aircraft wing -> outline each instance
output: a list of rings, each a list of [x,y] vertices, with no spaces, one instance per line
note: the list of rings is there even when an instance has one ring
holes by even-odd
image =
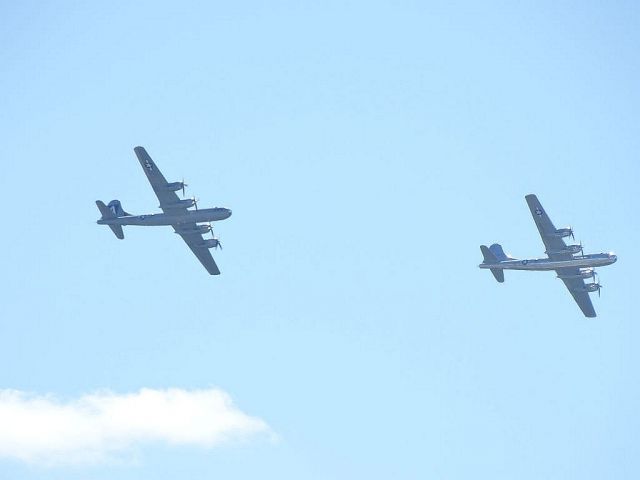
[[[143,147],[139,146],[133,149],[160,203],[160,208],[166,213],[168,209],[174,212],[178,209],[186,210],[185,206],[176,207],[175,205],[181,200],[175,192],[166,188],[168,183],[163,175],[146,151]]]
[[[533,193],[525,197],[547,252],[558,251],[563,249],[567,246],[562,238],[557,236],[555,227],[544,209],[537,198]],[[572,259],[574,255],[568,253],[562,253],[548,254],[549,258],[556,260]]]
[[[196,228],[195,222],[191,224],[187,223],[173,226],[176,231],[182,238],[192,251],[208,272],[212,275],[219,275],[220,272],[212,256],[209,248],[201,246],[203,239],[202,234],[198,233],[185,233],[180,231],[191,227]]]
[[[592,304],[589,293],[585,289],[585,284],[583,279],[579,278],[562,278],[563,281],[576,302],[586,317],[596,317],[596,313]],[[578,268],[562,268],[555,271],[560,275],[576,275],[580,272]]]

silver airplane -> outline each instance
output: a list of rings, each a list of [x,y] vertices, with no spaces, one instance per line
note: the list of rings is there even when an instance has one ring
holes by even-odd
[[[176,234],[180,235],[208,272],[212,275],[219,275],[220,272],[211,254],[209,249],[222,247],[219,239],[215,236],[210,222],[223,220],[231,217],[232,211],[227,208],[216,208],[198,209],[196,198],[180,199],[176,192],[182,190],[183,197],[186,185],[184,181],[168,183],[144,148],[139,146],[133,149],[160,203],[159,207],[165,213],[158,214],[132,215],[124,211],[119,200],[112,200],[107,206],[101,200],[95,201],[103,217],[96,222],[102,225],[108,225],[119,240],[124,238],[123,226],[127,225],[142,226],[172,226]],[[202,235],[211,231],[212,238],[205,239]],[[195,210],[188,209],[195,206]]]
[[[489,247],[480,245],[484,260],[478,267],[490,270],[498,282],[504,282],[504,270],[533,270],[537,271],[556,270],[557,278],[561,278],[586,317],[597,317],[590,298],[589,293],[597,291],[600,295],[601,284],[596,281],[596,274],[595,267],[610,265],[617,261],[617,257],[614,253],[584,254],[582,244],[576,245],[567,245],[563,239],[570,236],[575,240],[572,227],[556,229],[535,195],[531,194],[525,197],[532,215],[546,248],[547,258],[524,260],[519,260],[505,254],[500,244],[494,244]],[[592,279],[591,283],[585,283],[585,279]]]

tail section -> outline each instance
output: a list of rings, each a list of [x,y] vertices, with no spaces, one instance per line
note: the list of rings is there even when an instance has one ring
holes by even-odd
[[[107,206],[114,216],[115,217],[131,216],[131,215],[123,210],[121,203],[119,200],[112,200]]]
[[[96,204],[102,216],[101,220],[106,220],[113,219],[124,216],[130,216],[122,208],[120,203],[117,199],[112,201],[106,206],[102,201],[98,200]],[[118,239],[124,239],[124,235],[123,230],[121,225],[113,224],[108,224],[108,225]]]
[[[483,255],[484,259],[483,263],[488,265],[492,264],[496,264],[503,260],[510,259],[504,252],[499,244],[494,244],[489,247],[481,244],[480,248]],[[498,282],[503,283],[504,281],[504,270],[500,268],[490,268],[490,270],[493,275]]]
[[[504,253],[503,249],[501,245],[496,243],[497,244],[492,244],[489,248],[489,249],[498,260],[499,261],[509,260],[513,260],[513,257],[511,257]]]

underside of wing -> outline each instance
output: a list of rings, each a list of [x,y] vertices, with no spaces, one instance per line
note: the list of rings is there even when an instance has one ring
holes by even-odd
[[[556,270],[556,271],[563,281],[576,302],[586,317],[596,317],[596,313],[593,306],[590,296],[585,284],[584,279],[578,278],[579,274],[579,268],[565,268]]]
[[[203,245],[204,241],[201,233],[184,233],[178,230],[180,229],[184,229],[185,225],[183,224],[179,227],[174,225],[174,228],[179,234],[192,251],[208,272],[210,275],[219,275],[220,271],[217,266],[211,254],[210,249]],[[195,230],[196,225],[194,222],[193,226]]]
[[[557,230],[536,196],[531,194],[525,197],[535,223],[537,227],[549,257],[555,260],[568,259],[572,258],[571,254],[566,252],[560,253],[552,253],[563,251],[567,246],[562,237],[558,236]]]
[[[169,187],[173,184],[169,184],[157,166],[143,147],[138,146],[133,149],[159,201],[161,209],[166,212],[170,210],[175,212],[176,209],[181,209],[186,211],[186,207],[182,204],[180,199],[174,190]]]

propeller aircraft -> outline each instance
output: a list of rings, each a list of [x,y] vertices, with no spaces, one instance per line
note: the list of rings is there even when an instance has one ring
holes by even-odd
[[[219,275],[220,272],[210,252],[211,248],[222,248],[220,241],[214,234],[211,222],[223,220],[229,218],[232,213],[231,209],[219,207],[198,209],[198,200],[194,197],[181,200],[175,192],[181,191],[184,198],[186,185],[184,179],[180,182],[168,182],[143,147],[139,146],[133,149],[160,203],[159,207],[164,211],[159,214],[132,215],[124,211],[119,200],[113,200],[106,205],[100,200],[95,202],[103,216],[96,222],[101,225],[108,225],[118,239],[124,239],[123,226],[172,226],[176,234],[180,235],[210,275]],[[205,233],[211,233],[211,238],[202,238]],[[188,209],[194,206],[194,210]]]
[[[563,239],[569,236],[575,241],[572,227],[556,229],[535,195],[531,194],[525,197],[530,210],[546,249],[547,258],[518,260],[505,254],[500,244],[494,244],[489,247],[483,245],[479,246],[485,260],[478,266],[483,269],[489,269],[499,283],[504,282],[504,270],[531,270],[540,271],[555,270],[558,278],[562,280],[578,305],[586,317],[597,317],[590,298],[589,293],[597,291],[599,296],[602,285],[596,281],[597,274],[594,268],[614,264],[617,260],[617,256],[612,253],[584,254],[582,243],[567,245]],[[593,279],[589,284],[584,282],[588,279]]]

